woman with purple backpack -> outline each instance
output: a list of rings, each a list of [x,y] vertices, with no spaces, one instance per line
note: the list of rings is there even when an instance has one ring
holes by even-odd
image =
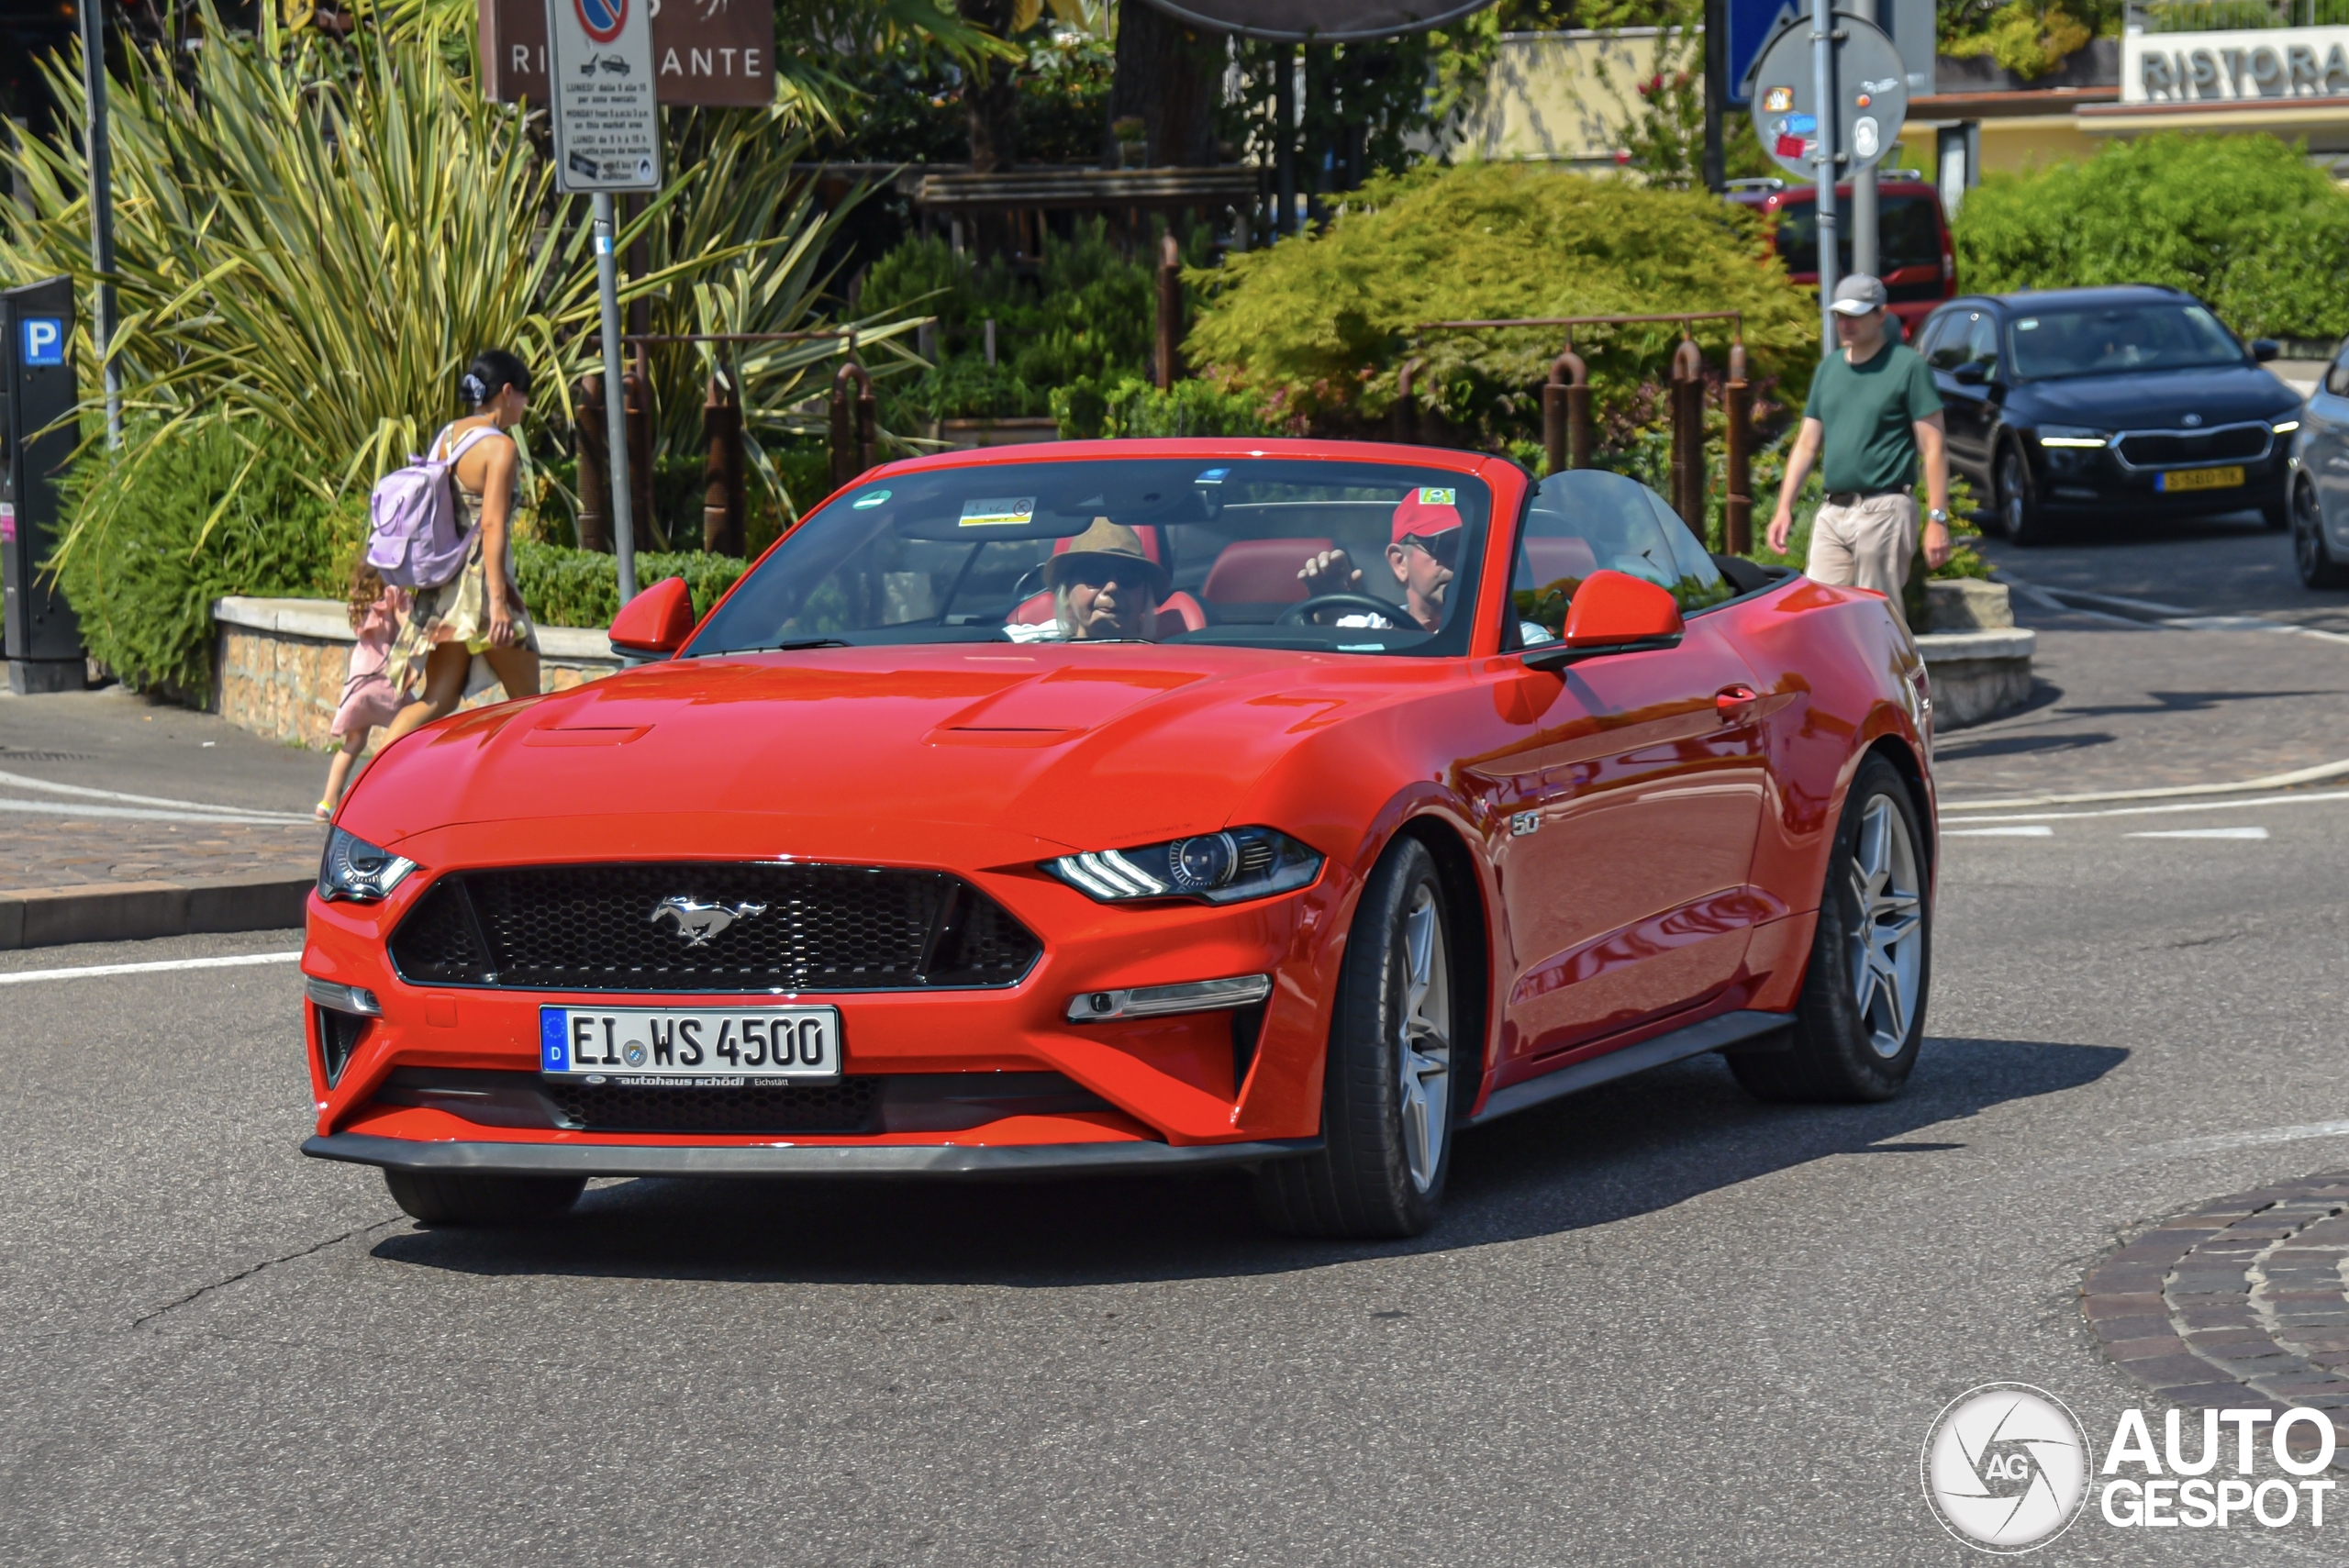
[[[500,348],[478,353],[460,384],[473,414],[451,424],[436,437],[427,458],[449,464],[457,526],[470,541],[462,568],[446,583],[412,588],[410,606],[387,661],[395,683],[403,675],[420,683],[421,697],[401,711],[386,731],[384,746],[454,710],[462,698],[473,654],[484,656],[509,698],[539,695],[540,647],[514,573],[512,527],[518,493],[519,450],[508,432],[524,417],[531,389],[529,372],[518,357]]]

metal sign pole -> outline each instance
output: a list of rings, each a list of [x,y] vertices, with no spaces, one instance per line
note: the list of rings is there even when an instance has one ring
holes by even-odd
[[[1816,186],[1815,203],[1822,355],[1835,352],[1837,345],[1831,306],[1840,261],[1836,206],[1837,122],[1832,0],[1811,0],[1814,95],[1817,106],[1817,145],[1813,160]]]
[[[1878,162],[1870,159],[1864,167],[1854,171],[1851,221],[1854,242],[1854,272],[1880,277],[1878,262],[1880,226],[1879,211]],[[1871,22],[1880,14],[1876,0],[1852,0],[1853,13]]]
[[[78,9],[83,47],[85,97],[85,156],[91,207],[93,268],[97,276],[92,325],[94,343],[102,370],[109,447],[119,448],[122,442],[119,371],[109,354],[116,319],[115,288],[109,278],[114,270],[107,79],[104,42],[104,0],[81,0]]]
[[[614,200],[609,191],[596,191],[593,197],[593,225],[600,309],[609,479],[607,490],[618,571],[618,602],[624,606],[637,593],[632,528],[632,495],[628,439],[620,311],[618,297]]]

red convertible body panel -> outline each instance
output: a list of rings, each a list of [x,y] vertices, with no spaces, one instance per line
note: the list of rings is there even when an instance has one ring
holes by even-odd
[[[320,1009],[306,1008],[321,1153],[391,1164],[457,1159],[481,1169],[551,1169],[552,1149],[584,1171],[785,1169],[755,1151],[900,1150],[867,1169],[965,1169],[943,1151],[1049,1149],[1080,1169],[1110,1149],[1263,1152],[1318,1136],[1333,992],[1363,881],[1398,832],[1427,840],[1467,904],[1462,944],[1486,975],[1461,1101],[1475,1112],[1528,1101],[1549,1076],[1721,1017],[1787,1013],[1800,991],[1830,839],[1847,782],[1871,748],[1889,751],[1933,820],[1921,662],[1879,596],[1792,578],[1691,615],[1679,645],[1534,669],[1510,651],[1509,559],[1529,483],[1514,465],[1470,453],[1322,443],[1169,440],[959,453],[878,470],[859,486],[938,467],[1141,454],[1386,458],[1481,478],[1493,496],[1474,639],[1461,656],[1384,656],[1254,646],[974,642],[804,649],[679,658],[428,726],[379,758],[339,814],[338,827],[419,867],[380,903],[310,900],[305,974],[370,992],[381,1002],[330,1083]],[[801,998],[839,1006],[845,1074],[883,1082],[878,1110],[854,1131],[596,1131],[515,1108],[504,1077],[536,1073],[542,1006],[710,1005],[711,995],[411,983],[391,958],[392,937],[445,876],[462,869],[777,862],[951,873],[1035,935],[1041,952],[1016,982],[958,989],[839,989]],[[1246,903],[1099,902],[1043,868],[1052,858],[1251,826],[1267,825],[1325,857],[1308,886]],[[1261,1010],[1070,1023],[1073,996],[1260,973],[1274,982]],[[979,1074],[1058,1074],[1075,1094],[988,1096]]]

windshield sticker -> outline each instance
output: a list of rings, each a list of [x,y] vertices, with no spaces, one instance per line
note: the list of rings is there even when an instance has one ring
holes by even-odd
[[[965,528],[999,527],[1019,527],[1029,525],[1033,517],[1036,501],[1034,496],[982,498],[967,501],[960,516],[960,526]]]
[[[1419,492],[1419,500],[1422,506],[1456,506],[1456,489],[1449,487],[1421,487]]]
[[[1195,479],[1195,484],[1202,485],[1219,484],[1229,476],[1229,469],[1219,467],[1204,471]]]
[[[866,494],[856,498],[852,504],[853,509],[871,509],[885,503],[890,498],[892,492],[886,489],[880,489]]]

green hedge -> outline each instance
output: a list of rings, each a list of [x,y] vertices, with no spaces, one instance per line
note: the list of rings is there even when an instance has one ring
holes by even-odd
[[[159,688],[199,699],[210,691],[213,643],[212,600],[234,595],[342,597],[365,526],[364,497],[328,503],[296,476],[296,459],[275,447],[249,447],[233,427],[213,426],[192,439],[161,438],[135,426],[123,455],[98,452],[79,463],[67,486],[69,516],[105,516],[108,496],[120,503],[106,521],[69,538],[52,561],[91,654],[133,688]]]
[[[2132,141],[2114,141],[2087,161],[2060,162],[2018,175],[1989,177],[1966,197],[1954,227],[1959,281],[1966,289],[1988,292],[2134,283],[2176,285],[2207,301],[2230,326],[2243,335],[2332,339],[2349,332],[2349,295],[2340,282],[2349,272],[2349,197],[2298,148],[2265,135],[2192,136],[2166,133]]]
[[[617,558],[607,554],[522,540],[516,545],[516,569],[524,598],[535,621],[547,626],[594,628],[607,627],[619,607]],[[692,551],[639,553],[634,562],[640,588],[676,575],[686,579],[698,617],[742,574],[747,562],[735,557]]]
[[[1050,405],[1063,439],[1266,435],[1282,433],[1265,417],[1253,395],[1224,390],[1208,382],[1186,379],[1163,394],[1150,382],[1128,376],[1105,386],[1085,376],[1052,392]]]

